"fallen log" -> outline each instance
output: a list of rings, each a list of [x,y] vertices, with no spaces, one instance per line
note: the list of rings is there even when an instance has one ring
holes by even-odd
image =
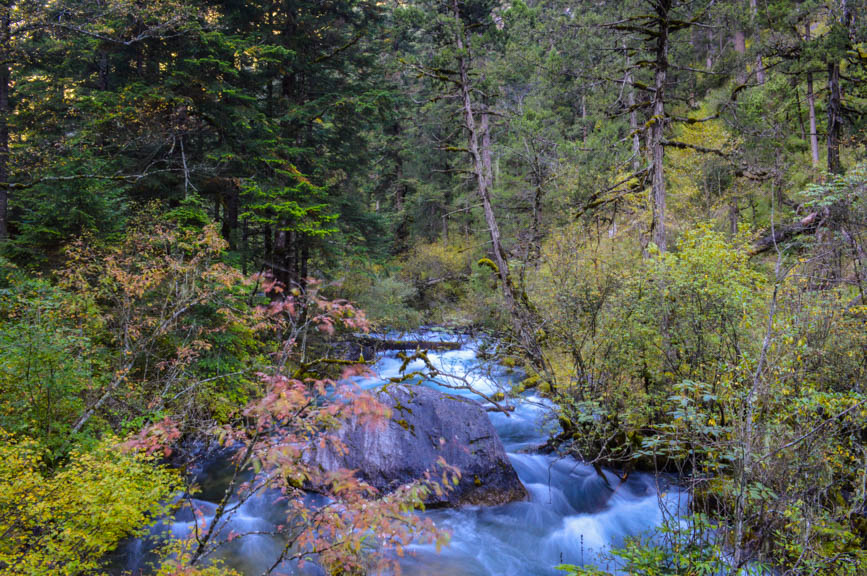
[[[404,340],[381,339],[374,337],[365,336],[356,339],[356,342],[362,346],[373,348],[377,350],[414,350],[418,349],[425,350],[457,350],[462,347],[462,343],[458,342],[444,341]]]
[[[773,249],[780,244],[799,235],[816,232],[820,224],[819,216],[815,212],[792,224],[776,226],[773,232],[755,241],[750,251],[750,255],[754,256]]]

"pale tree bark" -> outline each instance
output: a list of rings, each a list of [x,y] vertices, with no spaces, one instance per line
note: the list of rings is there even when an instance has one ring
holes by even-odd
[[[707,41],[708,43],[706,55],[706,61],[705,66],[708,71],[712,70],[713,66],[713,40],[714,42],[713,29],[708,27],[707,32]]]
[[[810,142],[812,165],[814,169],[819,169],[819,153],[817,127],[817,121],[815,105],[815,99],[812,70],[808,70],[806,76],[807,89],[806,96],[808,107],[808,113],[810,132]],[[805,35],[805,39],[808,43],[811,38],[811,23],[808,21],[806,25]]]
[[[483,130],[476,125],[472,94],[469,59],[467,52],[468,46],[464,39],[458,0],[452,0],[452,9],[456,25],[455,39],[458,56],[458,84],[467,134],[469,153],[471,157],[478,193],[482,203],[485,220],[489,230],[494,258],[505,304],[509,312],[515,335],[536,368],[543,369],[543,359],[540,347],[536,338],[532,313],[525,298],[515,288],[511,279],[509,265],[502,245],[500,232],[491,201],[491,188],[492,170],[490,156],[490,141],[489,130]],[[483,112],[481,120],[487,125],[487,114]],[[480,142],[488,145],[480,147]]]
[[[842,102],[840,82],[840,68],[838,62],[830,62],[828,66],[828,115],[827,138],[827,159],[828,171],[836,174],[842,171],[840,160],[840,136],[842,120]]]
[[[735,51],[739,56],[738,60],[736,77],[738,84],[744,84],[747,79],[746,68],[743,59],[746,53],[746,36],[744,31],[740,27],[734,31],[733,42]]]
[[[736,29],[734,33],[733,43],[734,45],[734,49],[739,55],[744,55],[746,51],[746,36],[744,31],[740,29]]]

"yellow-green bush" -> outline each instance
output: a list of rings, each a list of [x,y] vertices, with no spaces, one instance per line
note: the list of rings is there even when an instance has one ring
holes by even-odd
[[[119,450],[114,439],[108,437],[90,452],[72,451],[67,464],[49,475],[42,467],[43,449],[35,441],[16,438],[0,429],[0,572],[6,576],[70,576],[94,571],[100,567],[106,553],[114,549],[122,539],[146,529],[148,522],[166,512],[165,502],[180,486],[179,474],[159,465],[151,457]]]

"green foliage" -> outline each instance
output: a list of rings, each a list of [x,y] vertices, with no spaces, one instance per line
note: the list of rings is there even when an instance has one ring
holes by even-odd
[[[807,186],[803,194],[806,200],[805,204],[811,208],[826,209],[843,203],[852,211],[860,212],[859,217],[865,209],[865,201],[867,201],[867,163],[861,162],[842,175],[828,175],[828,181]]]
[[[100,385],[105,364],[100,339],[103,334],[101,318],[92,299],[64,291],[43,280],[18,280],[0,291],[0,407],[0,427],[14,434],[25,434],[37,440],[45,449],[45,455],[51,459],[62,456],[70,444],[71,425],[84,408],[83,396],[87,391]]]
[[[66,465],[49,474],[43,470],[44,449],[34,441],[13,436],[0,429],[0,531],[4,535],[0,547],[0,564],[7,575],[59,575],[70,576],[95,571],[101,567],[106,553],[114,549],[123,538],[145,531],[148,523],[167,512],[166,500],[181,486],[178,474],[157,464],[154,459],[140,454],[129,454],[118,449],[116,440],[108,436],[90,451],[73,450]]]
[[[329,235],[337,230],[331,224],[338,216],[328,213],[328,205],[322,201],[326,198],[323,190],[314,186],[292,166],[287,169],[276,170],[295,181],[292,186],[269,188],[265,189],[254,183],[248,184],[243,191],[249,202],[249,211],[241,215],[254,223],[274,225],[279,231],[296,231],[313,237]]]
[[[730,567],[723,559],[723,549],[715,540],[714,532],[718,527],[702,514],[695,514],[689,517],[666,522],[657,533],[651,537],[641,538],[629,538],[624,545],[611,551],[609,555],[612,562],[618,566],[617,572],[628,574],[632,576],[677,576],[685,574],[700,576],[711,576],[725,572]],[[611,576],[611,572],[593,566],[585,567],[569,565],[561,565],[556,568],[571,576]]]
[[[667,377],[710,379],[711,374],[736,367],[752,343],[747,335],[754,332],[768,292],[765,276],[754,269],[743,246],[734,245],[705,225],[687,231],[679,238],[676,250],[665,254],[654,261],[650,271],[651,277],[662,288],[659,305],[651,308],[652,317],[647,319],[648,324],[655,318],[664,318],[666,335],[669,341],[663,368]]]
[[[417,302],[430,310],[446,303],[455,303],[461,298],[464,289],[462,280],[466,279],[470,267],[471,255],[462,245],[437,242],[417,245],[400,260],[400,277],[413,286],[417,292]]]
[[[419,326],[422,322],[422,313],[412,306],[417,300],[418,294],[414,286],[394,276],[373,276],[370,280],[370,284],[355,298],[376,327],[404,330],[410,330]]]

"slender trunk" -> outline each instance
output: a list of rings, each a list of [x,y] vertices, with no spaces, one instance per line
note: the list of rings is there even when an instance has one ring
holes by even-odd
[[[10,39],[10,22],[9,5],[6,4],[0,17],[0,243],[8,239],[8,193],[9,165],[9,128],[8,123],[11,113],[9,100],[10,82],[10,72],[8,62],[9,55],[7,51]]]
[[[627,54],[626,61],[627,72],[624,80],[626,92],[626,101],[629,112],[630,129],[632,136],[632,153],[633,169],[636,173],[641,168],[640,145],[640,137],[638,127],[637,112],[635,100],[635,95],[633,83],[633,78],[630,66],[631,66],[629,57]]]
[[[274,250],[273,234],[271,225],[266,223],[262,226],[263,249],[266,262],[270,263],[274,262],[275,257]]]
[[[540,257],[540,245],[542,237],[541,228],[542,200],[544,192],[542,183],[537,181],[533,198],[533,209],[530,239],[530,248],[528,251],[528,258],[534,262],[538,261]]]
[[[687,99],[690,109],[697,109],[696,99],[697,83],[697,75],[691,74],[689,77],[689,86],[688,99]],[[695,27],[691,27],[689,39],[690,53],[696,53],[696,48],[695,37],[697,31]]]
[[[795,78],[793,78],[793,88],[795,96],[796,102],[797,113],[798,121],[801,133],[801,139],[805,141],[807,140],[807,133],[804,121],[802,107],[800,97],[799,90],[797,86],[797,82]]]
[[[713,66],[713,29],[708,27],[707,32],[707,36],[708,44],[706,54],[706,62],[705,64],[708,71],[712,70]]]
[[[734,50],[741,56],[745,54],[746,50],[746,36],[743,30],[738,29],[734,33],[733,44],[734,42]]]
[[[302,289],[306,289],[308,274],[308,265],[310,257],[309,254],[309,244],[305,236],[301,236],[299,240],[300,247],[299,262],[299,282]]]
[[[778,291],[787,274],[781,271],[781,258],[778,254],[775,270],[775,282],[768,313],[766,327],[761,350],[752,379],[752,384],[745,401],[744,428],[742,442],[741,467],[739,477],[739,492],[736,504],[735,521],[735,534],[734,573],[739,573],[740,569],[749,561],[749,555],[744,541],[746,536],[746,491],[751,480],[754,461],[753,449],[755,438],[754,420],[757,406],[761,405],[764,394],[764,386],[762,380],[769,349],[773,336],[773,325],[777,304]]]
[[[235,230],[238,228],[238,222],[240,199],[240,191],[239,186],[236,181],[230,181],[227,192],[224,197],[225,199],[225,206],[223,212],[222,230],[221,231],[223,238],[228,242],[231,249],[235,249],[237,246]]]
[[[813,168],[819,168],[819,153],[817,127],[817,122],[815,104],[815,98],[813,86],[813,79],[812,72],[807,71],[807,92],[806,96],[808,104],[808,111],[810,135],[811,158]]]
[[[827,163],[829,172],[839,174],[842,170],[840,162],[840,135],[842,115],[841,93],[840,82],[840,68],[837,62],[828,63],[828,90],[829,94],[828,103],[827,151]]]
[[[291,230],[281,230],[277,231],[274,248],[275,255],[273,261],[272,269],[274,276],[283,286],[285,290],[291,289],[297,279],[296,252],[297,248],[295,240],[295,232]],[[281,222],[280,227],[285,228],[287,223]]]
[[[734,33],[733,43],[735,52],[738,54],[737,71],[736,77],[738,84],[745,84],[747,79],[746,69],[746,65],[743,58],[746,52],[746,36],[744,31],[738,28]]]
[[[399,215],[403,210],[404,206],[405,194],[406,191],[403,182],[403,166],[401,161],[398,161],[396,169],[396,177],[397,185],[395,189],[394,204],[395,210]]]
[[[758,16],[758,6],[756,0],[750,0],[750,6],[751,22],[753,31],[754,42],[757,46],[759,38],[759,28],[757,25],[756,20]],[[760,53],[756,55],[756,74],[757,82],[761,85],[765,83],[765,74],[762,55]]]
[[[582,143],[586,145],[587,137],[588,134],[586,117],[587,119],[586,104],[586,96],[582,93],[581,100],[581,109],[582,131]]]
[[[288,268],[287,263],[290,244],[287,231],[278,229],[275,235],[274,248],[274,253],[271,259],[271,271],[275,280],[281,284],[285,291],[289,289],[291,280],[288,274]],[[282,221],[277,227],[283,227]]]
[[[818,169],[819,165],[819,153],[817,129],[817,123],[812,71],[807,70],[806,79],[806,97],[808,105],[808,113],[810,133],[810,142],[812,163],[813,169]],[[811,23],[807,21],[805,35],[805,40],[809,42],[811,38]]]
[[[241,252],[242,274],[246,277],[248,273],[249,245],[248,226],[248,219],[245,217],[243,222],[241,244]]]
[[[664,148],[663,141],[665,122],[665,87],[668,64],[669,36],[669,14],[671,6],[671,0],[661,0],[657,5],[659,27],[656,48],[653,113],[650,137],[652,158],[652,178],[653,240],[661,253],[666,251],[666,230],[665,226],[666,208],[666,193],[664,173]]]
[[[777,146],[774,153],[774,176],[772,181],[773,193],[773,200],[776,200],[778,206],[782,208],[785,203],[785,190],[783,185],[784,181],[784,168],[781,147]],[[782,131],[778,126],[775,135],[779,139]]]
[[[737,236],[739,229],[739,200],[737,196],[733,196],[730,203],[729,210],[729,217],[730,233],[731,237]]]
[[[492,249],[505,303],[509,311],[516,336],[535,366],[541,369],[543,364],[541,350],[535,336],[532,320],[532,315],[523,297],[517,295],[510,276],[509,266],[502,246],[499,228],[492,206],[489,184],[491,177],[490,155],[480,147],[480,138],[484,143],[485,136],[480,137],[479,129],[476,125],[472,101],[468,58],[465,54],[465,43],[463,37],[463,31],[459,30],[456,35],[456,44],[460,79],[459,85],[470,155],[472,160],[478,193],[482,202],[485,219],[491,236]],[[458,0],[453,0],[452,9],[456,23],[460,23],[460,11]],[[488,115],[482,114],[483,120]]]
[[[532,154],[532,172],[531,176],[534,189],[532,204],[532,217],[526,253],[526,259],[535,263],[540,257],[540,243],[542,235],[541,230],[542,200],[544,193],[545,178],[546,172],[538,151],[534,145],[532,149],[525,140],[524,145],[528,155]],[[523,281],[523,267],[522,269],[522,283]]]
[[[97,64],[98,68],[98,88],[103,91],[109,90],[109,70],[108,53],[104,48],[98,52],[98,60]]]
[[[486,183],[487,190],[493,189],[493,175],[491,155],[491,141],[489,119],[489,115],[487,112],[487,107],[484,103],[481,107],[480,120],[480,133],[481,137],[480,150]]]

